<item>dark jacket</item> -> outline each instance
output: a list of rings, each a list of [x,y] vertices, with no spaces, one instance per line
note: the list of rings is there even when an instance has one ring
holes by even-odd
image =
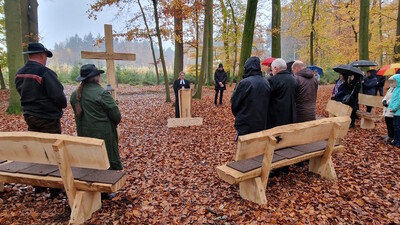
[[[190,81],[189,81],[185,79],[184,80],[185,84],[180,84],[180,79],[178,79],[174,81],[173,87],[176,99],[177,102],[178,96],[178,90],[182,89],[183,86],[186,89],[190,89]]]
[[[296,90],[297,84],[295,78],[287,70],[283,70],[269,79],[270,84],[271,88],[271,92],[269,112],[269,116],[270,128],[274,127],[294,123],[296,120]]]
[[[67,100],[63,91],[63,86],[59,81],[56,73],[50,69],[37,62],[28,60],[26,64],[17,71],[15,82],[16,88],[21,98],[21,105],[24,114],[46,119],[60,119],[64,112],[61,110],[67,106]]]
[[[346,95],[348,94],[352,94],[352,96],[351,101],[346,105],[349,105],[354,110],[358,110],[359,108],[358,99],[358,95],[361,88],[361,83],[360,78],[356,78],[350,82],[348,87],[347,90]]]
[[[363,79],[363,85],[362,83],[363,90],[363,94],[372,95],[376,95],[377,80],[376,76],[372,75],[370,76],[368,78],[368,76]]]
[[[80,101],[82,110],[82,114],[80,118],[75,117],[78,136],[90,137],[102,139],[105,141],[108,156],[110,164],[110,169],[115,170],[121,170],[122,166],[118,149],[118,139],[117,126],[121,120],[121,114],[118,107],[109,92],[105,91],[99,84],[89,83],[84,86],[82,93],[82,96]],[[76,97],[76,90],[71,95],[70,103],[76,115],[75,103],[77,102]]]
[[[346,81],[340,85],[338,89],[338,91],[335,95],[333,99],[339,102],[342,102],[344,96],[346,95],[348,88],[349,85],[347,81]]]
[[[318,81],[311,70],[307,68],[301,70],[296,74],[295,78],[297,83],[296,96],[296,122],[303,122],[317,119],[316,118],[316,100],[318,88]]]
[[[214,72],[215,89],[216,90],[226,90],[226,85],[227,75],[225,71],[223,70],[219,71],[221,70],[216,69],[215,74]],[[219,84],[219,82],[222,82],[223,86],[222,88]]]
[[[238,85],[232,97],[231,102],[232,103],[231,108],[232,112],[235,117],[235,129],[238,131],[239,135],[243,135],[268,129],[267,125],[268,123],[268,110],[270,95],[270,87],[269,83],[262,75],[260,64],[260,60],[256,57],[250,57],[244,65],[245,71],[243,78]]]

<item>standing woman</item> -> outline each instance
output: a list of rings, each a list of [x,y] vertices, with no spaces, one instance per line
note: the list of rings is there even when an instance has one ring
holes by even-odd
[[[78,136],[91,137],[105,140],[105,142],[111,170],[122,170],[122,166],[118,148],[118,141],[117,126],[121,120],[121,114],[117,105],[109,92],[104,89],[100,86],[101,79],[100,74],[105,72],[103,70],[99,70],[92,64],[86,64],[81,67],[80,71],[80,75],[76,80],[81,82],[77,90],[72,93],[70,100],[72,106],[75,114],[75,119]]]
[[[351,121],[350,128],[354,127],[355,125],[355,121],[357,117],[357,115],[356,113],[359,108],[358,100],[358,96],[361,86],[361,77],[357,75],[351,74],[350,76],[350,80],[349,85],[347,90],[346,95],[351,94],[352,97],[351,98],[350,102],[346,103],[348,105],[352,108],[351,117]]]
[[[227,75],[225,71],[224,70],[223,65],[221,62],[215,72],[214,76],[215,86],[215,97],[214,104],[217,105],[218,96],[218,92],[220,92],[220,97],[219,104],[222,105],[223,93],[226,88],[225,83],[226,85]]]
[[[334,87],[332,91],[332,94],[331,99],[336,101],[341,102],[344,96],[345,95],[348,88],[348,81],[347,83],[348,76],[340,73],[339,78],[336,82]]]

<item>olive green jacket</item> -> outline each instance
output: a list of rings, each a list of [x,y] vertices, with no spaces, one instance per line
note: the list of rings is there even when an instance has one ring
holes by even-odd
[[[104,139],[110,163],[110,169],[115,170],[121,170],[122,166],[118,149],[118,136],[116,128],[121,119],[121,114],[118,107],[109,92],[105,91],[99,84],[91,83],[86,83],[83,89],[80,102],[82,110],[82,114],[79,120],[76,116],[76,110],[75,105],[77,101],[76,96],[76,90],[72,94],[70,100],[72,106],[75,114],[75,119],[78,136],[90,137]]]

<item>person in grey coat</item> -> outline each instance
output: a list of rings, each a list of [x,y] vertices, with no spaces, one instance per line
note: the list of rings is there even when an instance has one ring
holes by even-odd
[[[295,61],[292,66],[292,70],[296,80],[297,85],[296,92],[296,122],[303,122],[317,119],[316,118],[316,100],[318,88],[318,80],[310,69],[306,68],[305,64],[301,61]]]

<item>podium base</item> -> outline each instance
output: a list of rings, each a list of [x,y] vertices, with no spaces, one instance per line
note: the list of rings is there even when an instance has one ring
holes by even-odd
[[[192,118],[172,118],[168,119],[167,127],[169,128],[180,127],[197,126],[201,126],[203,122],[203,118],[199,117],[194,117]]]

